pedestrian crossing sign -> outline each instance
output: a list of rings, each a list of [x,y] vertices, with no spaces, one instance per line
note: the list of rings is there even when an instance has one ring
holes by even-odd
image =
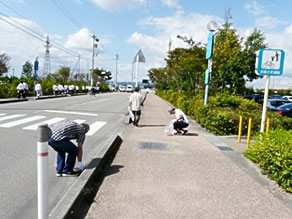
[[[283,74],[284,65],[285,53],[283,50],[279,49],[268,49],[264,48],[266,49],[261,49],[258,54],[258,59],[256,63],[256,72],[260,75],[279,76]]]

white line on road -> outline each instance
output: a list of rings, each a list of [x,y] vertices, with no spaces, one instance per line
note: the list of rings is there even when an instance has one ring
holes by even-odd
[[[21,117],[27,115],[25,114],[14,114],[16,115],[11,115],[2,117],[1,116],[0,121],[8,120],[9,119]]]
[[[46,112],[58,113],[69,114],[81,115],[94,116],[98,116],[98,114],[86,113],[81,112],[67,111],[50,110],[43,110]]]
[[[49,125],[51,125],[60,121],[65,120],[65,118],[57,117],[55,118],[41,122],[30,126],[25,127],[22,129],[29,130],[37,130],[39,125],[45,123]]]
[[[87,120],[83,120],[77,119],[73,121],[77,122],[76,123],[80,124],[86,121]]]
[[[38,120],[46,117],[44,116],[34,116],[32,117],[27,118],[20,120],[18,120],[16,121],[3,124],[0,125],[0,127],[8,128],[22,124],[33,121]]]
[[[0,116],[6,115],[7,114],[0,113]]]
[[[85,135],[91,136],[96,132],[103,126],[107,123],[106,122],[102,122],[98,121],[96,122],[91,125],[90,124],[90,129],[88,133]]]

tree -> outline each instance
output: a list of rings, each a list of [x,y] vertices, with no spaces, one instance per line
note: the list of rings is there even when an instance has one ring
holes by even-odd
[[[1,53],[3,54],[0,54],[0,76],[4,75],[3,74],[8,72],[9,68],[8,62],[10,61],[10,57],[5,53]]]
[[[56,76],[57,76],[58,80],[59,78],[64,85],[68,80],[70,76],[70,68],[68,67],[61,67],[58,72]]]
[[[95,69],[94,68],[93,75],[93,79],[95,84],[97,81],[104,82],[108,80],[111,80],[112,78],[112,73],[109,71],[107,71],[103,69],[97,69],[99,68]]]
[[[23,66],[22,75],[23,76],[27,78],[30,79],[33,77],[33,67],[32,63],[31,63],[28,61],[27,60]]]

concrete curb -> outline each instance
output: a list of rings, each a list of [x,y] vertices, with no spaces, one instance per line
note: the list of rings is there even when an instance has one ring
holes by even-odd
[[[110,156],[112,152],[118,148],[122,143],[122,138],[118,135],[115,137],[110,139],[108,142],[110,145],[107,149],[103,151],[99,154],[99,158],[95,158],[91,160],[91,161],[88,165],[88,169],[85,170],[78,178],[69,190],[62,199],[52,211],[49,216],[49,218],[54,219],[72,218],[72,214],[73,214],[81,208],[83,201],[87,199],[88,191],[91,191],[92,184],[95,182],[96,178],[99,174],[100,170],[104,164]]]
[[[28,101],[28,99],[18,99],[20,100],[16,99],[6,99],[8,100],[3,99],[5,100],[0,100],[0,104],[2,104],[16,102]]]

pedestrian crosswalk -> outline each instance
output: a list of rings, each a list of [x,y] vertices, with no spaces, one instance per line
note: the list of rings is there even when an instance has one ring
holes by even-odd
[[[28,130],[35,131],[37,130],[39,125],[45,123],[49,125],[49,126],[66,119],[65,117],[61,117],[47,118],[47,116],[43,116],[39,115],[35,116],[28,116],[25,114],[16,114],[8,115],[4,113],[0,113],[0,128],[9,128],[18,127],[22,125],[25,127],[20,127],[24,130]],[[106,125],[106,121],[95,121],[92,123],[87,122],[90,126],[90,131],[85,135],[90,136],[91,136],[95,134],[99,129]],[[86,120],[82,119],[75,119],[74,121],[79,124],[86,122]],[[32,124],[30,123],[35,122],[37,123]]]

